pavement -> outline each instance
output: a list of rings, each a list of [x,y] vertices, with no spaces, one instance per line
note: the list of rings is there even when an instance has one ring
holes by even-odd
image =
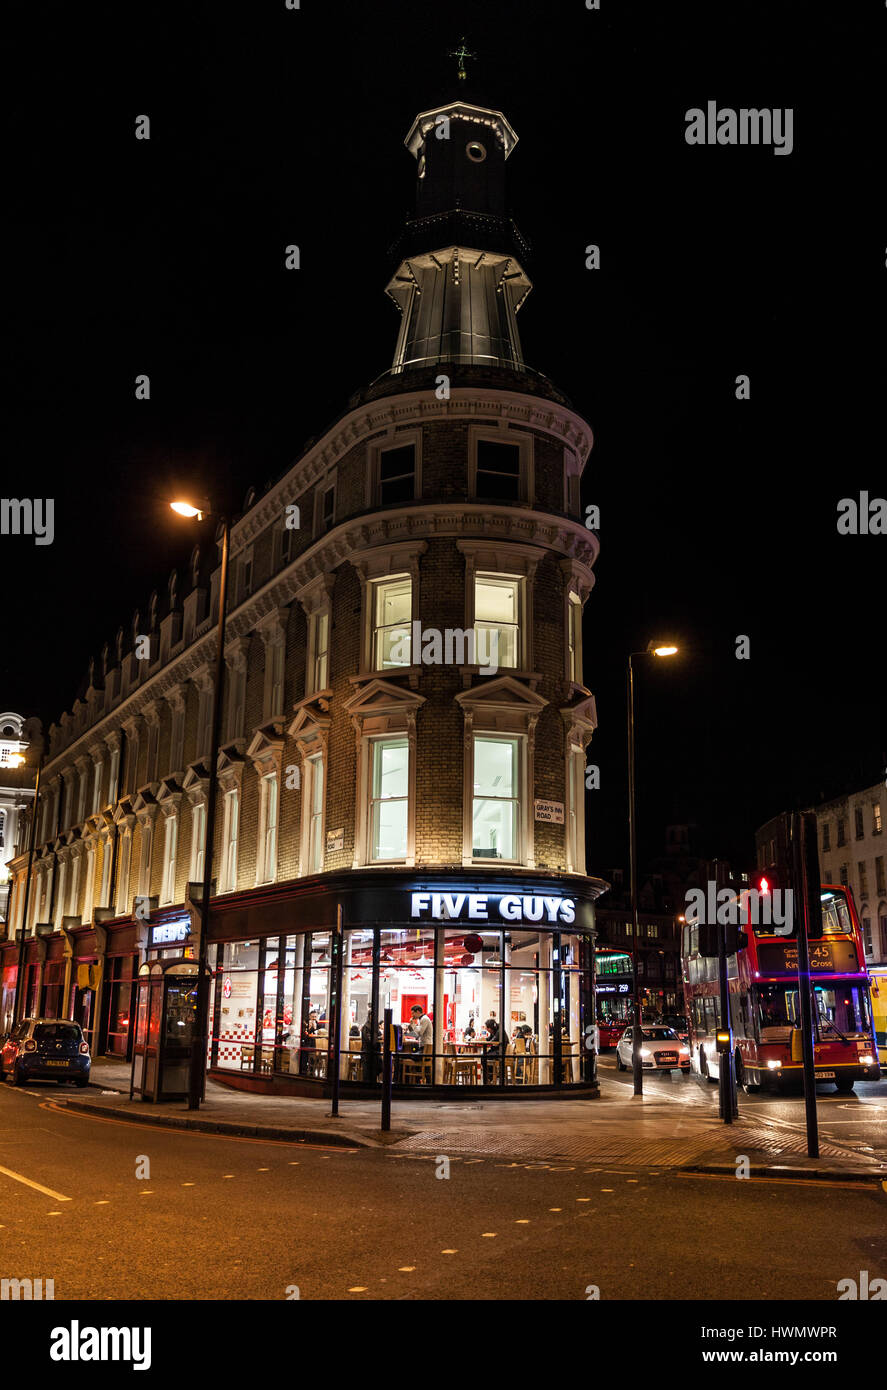
[[[887,1153],[866,1154],[828,1138],[821,1141],[819,1159],[808,1158],[803,1126],[765,1121],[750,1108],[730,1127],[719,1121],[710,1090],[682,1077],[680,1094],[650,1088],[641,1099],[630,1095],[626,1087],[602,1074],[600,1098],[576,1100],[495,1101],[490,1099],[437,1101],[392,1100],[392,1130],[381,1132],[379,1100],[341,1100],[339,1117],[330,1116],[330,1100],[249,1094],[208,1080],[205,1101],[198,1112],[188,1112],[180,1101],[155,1104],[129,1099],[129,1064],[102,1058],[93,1062],[91,1088],[61,1101],[69,1109],[147,1125],[355,1149],[388,1149],[403,1154],[481,1155],[522,1159],[564,1159],[673,1169],[736,1176],[740,1164],[753,1176],[887,1183]]]

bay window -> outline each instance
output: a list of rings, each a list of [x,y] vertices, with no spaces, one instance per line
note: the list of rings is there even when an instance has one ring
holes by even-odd
[[[372,608],[372,659],[373,669],[380,670],[409,666],[412,610],[412,582],[409,575],[399,575],[375,581],[372,586],[373,603]]]
[[[520,632],[521,580],[515,577],[480,573],[475,576],[474,601],[475,661],[480,665],[491,665],[500,668],[517,668],[519,664]]]

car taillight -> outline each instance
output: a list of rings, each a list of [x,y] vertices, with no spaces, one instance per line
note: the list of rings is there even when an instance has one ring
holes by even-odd
[[[32,1038],[25,1041],[23,1050],[26,1052],[37,1052],[37,1043]]]
[[[79,1048],[79,1053],[89,1055],[89,1046],[85,1041],[80,1043]]]

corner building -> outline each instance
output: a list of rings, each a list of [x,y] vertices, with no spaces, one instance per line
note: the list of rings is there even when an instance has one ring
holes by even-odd
[[[591,431],[554,385],[524,364],[516,317],[529,290],[526,244],[505,211],[505,167],[518,139],[502,113],[458,100],[417,116],[405,143],[417,162],[417,208],[395,247],[387,292],[401,314],[393,363],[263,497],[253,497],[232,530],[226,686],[211,930],[210,1076],[238,1087],[303,1094],[329,1085],[332,1011],[342,1009],[340,1075],[343,1088],[372,1089],[379,1083],[378,1025],[386,1006],[403,1026],[417,1003],[434,1025],[423,1050],[398,1053],[396,1084],[430,1096],[482,1087],[525,1096],[594,1089],[593,903],[607,885],[585,875],[585,753],[596,724],[594,697],[583,683],[582,619],[599,542],[583,524],[578,488],[592,443]],[[84,697],[54,731],[27,967],[32,1008],[57,1006],[89,1028],[95,1051],[128,1052],[137,967],[159,952],[194,954],[204,839],[219,566],[206,579],[197,553],[185,586],[177,574],[104,658]],[[340,907],[344,929],[343,987],[336,1001],[332,937]],[[484,1047],[471,1039],[492,1016],[501,1036]],[[135,660],[135,636],[150,631],[151,661]],[[150,899],[150,920],[137,918],[135,896]]]

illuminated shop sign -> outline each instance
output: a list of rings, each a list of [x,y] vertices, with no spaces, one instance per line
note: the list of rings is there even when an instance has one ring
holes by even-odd
[[[630,985],[626,982],[615,984],[596,984],[595,988],[596,992],[608,994],[614,993],[623,994],[628,994],[630,991]]]
[[[532,894],[513,894],[414,892],[410,895],[412,919],[489,921],[526,922],[552,924],[573,924],[576,918],[575,902],[572,898]]]
[[[186,941],[191,935],[190,921],[185,919],[180,921],[166,924],[158,924],[150,928],[149,946],[155,946]]]

